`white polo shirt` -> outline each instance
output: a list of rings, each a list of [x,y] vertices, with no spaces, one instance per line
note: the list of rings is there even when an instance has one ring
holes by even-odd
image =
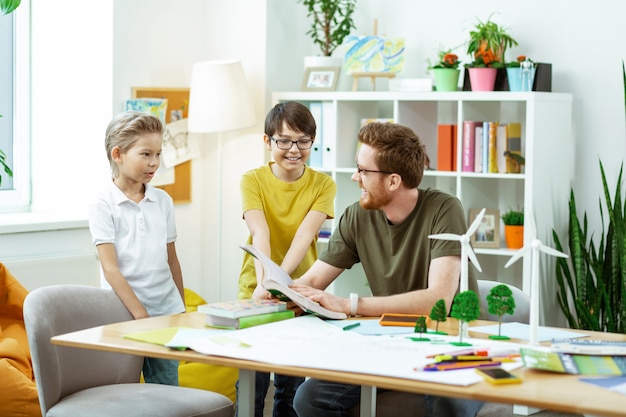
[[[89,226],[94,245],[114,243],[120,271],[151,316],[157,316],[185,312],[185,307],[174,281],[168,263],[167,244],[175,241],[177,236],[172,198],[164,191],[146,184],[145,189],[145,198],[138,204],[127,198],[125,194],[111,181],[104,192],[100,194],[90,207]],[[109,285],[100,267],[101,287],[111,289]]]

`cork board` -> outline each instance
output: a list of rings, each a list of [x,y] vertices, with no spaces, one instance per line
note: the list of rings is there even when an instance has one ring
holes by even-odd
[[[132,87],[132,98],[166,98],[168,101],[166,116],[166,123],[172,122],[172,112],[178,113],[182,112],[182,118],[187,118],[188,114],[189,92],[189,88],[149,87]],[[191,161],[188,161],[175,166],[175,183],[159,187],[167,192],[173,199],[175,203],[187,204],[191,202]]]

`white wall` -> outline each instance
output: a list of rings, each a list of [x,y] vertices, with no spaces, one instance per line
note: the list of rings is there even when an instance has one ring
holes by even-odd
[[[62,8],[50,1],[33,0],[33,198],[35,210],[77,212],[85,219],[87,202],[109,175],[102,144],[104,129],[114,113],[121,111],[132,86],[188,86],[192,63],[205,59],[241,58],[253,96],[259,119],[256,128],[224,134],[223,173],[217,172],[216,135],[208,135],[202,146],[202,157],[193,163],[192,204],[177,206],[178,248],[186,284],[210,300],[235,297],[241,254],[238,246],[247,237],[239,207],[239,178],[244,171],[260,165],[267,157],[261,145],[262,121],[269,105],[271,91],[299,90],[303,71],[302,58],[316,51],[306,34],[309,25],[304,8],[299,2],[283,0],[106,0],[95,1],[67,0]],[[476,16],[484,20],[495,11],[494,20],[508,27],[521,46],[508,52],[510,60],[519,53],[553,65],[553,91],[574,93],[574,171],[571,175],[580,210],[595,211],[600,193],[599,157],[604,163],[610,180],[613,184],[624,156],[625,132],[621,63],[626,45],[626,27],[622,22],[626,7],[621,0],[571,3],[567,0],[511,2],[494,0],[419,2],[412,0],[359,0],[356,16],[357,33],[370,33],[375,17],[378,21],[378,33],[406,38],[406,68],[401,78],[425,77],[426,59],[435,57],[438,46],[450,47],[463,44]],[[225,196],[222,203],[222,285],[218,284],[217,237],[220,222],[216,195],[217,179],[221,179]],[[351,80],[343,74],[338,88],[350,90]],[[463,47],[456,50],[463,61],[468,59]],[[591,217],[592,228],[600,221]]]

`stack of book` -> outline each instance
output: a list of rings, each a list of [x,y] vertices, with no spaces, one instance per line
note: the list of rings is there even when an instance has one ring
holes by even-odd
[[[562,373],[586,375],[626,375],[626,342],[618,341],[609,341],[593,339],[555,339],[550,346],[535,346],[521,347],[520,352],[525,366],[532,368]]]
[[[501,123],[493,121],[476,121],[464,120],[463,127],[461,148],[461,170],[465,172],[488,173],[521,173],[521,166],[516,156],[522,156],[521,131],[521,123],[517,122],[507,123]]]
[[[201,305],[197,307],[199,312],[206,314],[206,325],[213,327],[236,329],[241,329],[258,325],[282,320],[295,317],[293,310],[288,310],[286,302],[273,299],[242,299],[240,300],[227,301]]]

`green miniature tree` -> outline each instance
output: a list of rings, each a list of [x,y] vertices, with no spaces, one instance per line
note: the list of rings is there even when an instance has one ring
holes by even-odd
[[[506,284],[501,284],[492,288],[487,296],[488,313],[494,315],[498,316],[499,323],[497,336],[489,336],[493,339],[509,339],[509,336],[502,336],[501,333],[502,316],[506,314],[513,314],[515,310],[515,302],[512,291]]]
[[[458,343],[454,343],[457,345],[471,345],[462,342],[464,325],[469,322],[477,319],[480,315],[480,306],[478,296],[473,291],[469,290],[457,294],[454,298],[451,314],[452,317],[458,319],[460,322],[460,327],[459,334],[460,338]]]
[[[439,332],[438,327],[440,322],[445,322],[447,319],[447,310],[445,304],[445,300],[441,299],[436,302],[431,311],[430,316],[431,320],[436,321],[435,333],[440,334],[448,334],[444,332]]]
[[[416,322],[414,329],[414,333],[419,333],[419,338],[411,338],[411,340],[416,341],[428,341],[431,339],[423,337],[423,333],[427,333],[426,317],[424,316],[419,316],[421,317],[417,317]]]

